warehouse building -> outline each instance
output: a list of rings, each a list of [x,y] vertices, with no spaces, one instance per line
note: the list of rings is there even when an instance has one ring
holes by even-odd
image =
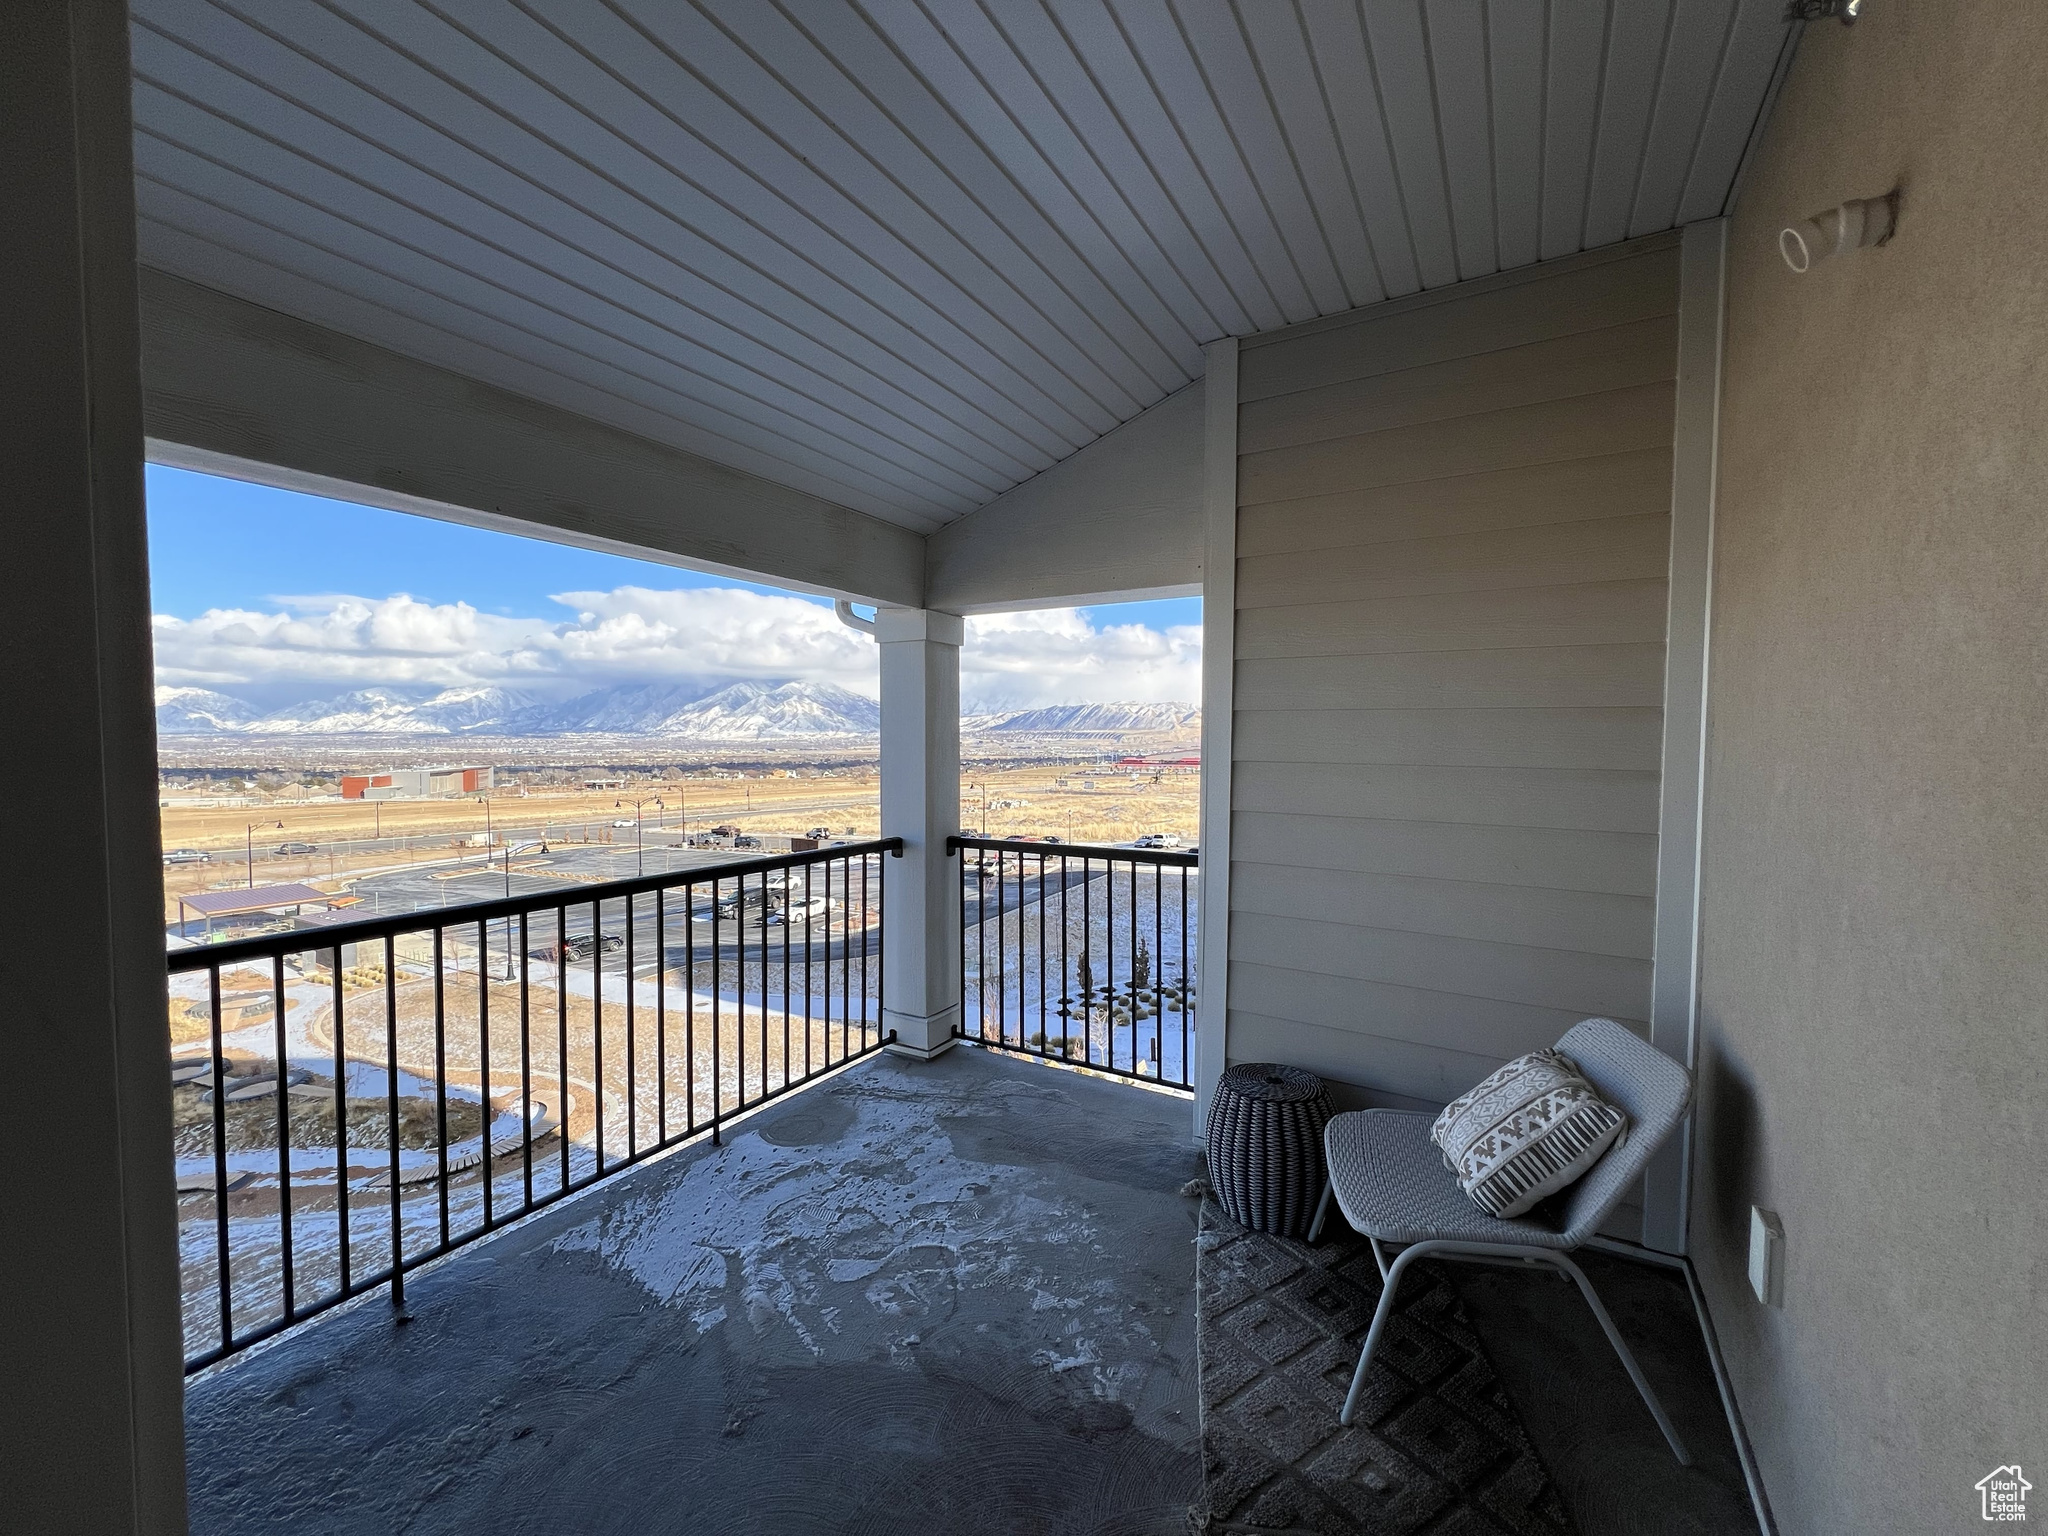
[[[345,800],[379,800],[457,795],[490,790],[494,785],[494,768],[487,766],[440,766],[388,770],[378,774],[342,775],[340,796]]]

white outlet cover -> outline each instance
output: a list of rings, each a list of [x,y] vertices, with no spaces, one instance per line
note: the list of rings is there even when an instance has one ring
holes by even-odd
[[[1776,1306],[1782,1303],[1783,1228],[1776,1213],[1753,1205],[1748,1260],[1748,1278],[1757,1299],[1767,1305]]]

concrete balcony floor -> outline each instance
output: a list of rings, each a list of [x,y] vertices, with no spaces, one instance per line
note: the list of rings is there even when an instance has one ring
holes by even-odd
[[[406,1326],[376,1297],[193,1383],[187,1408],[192,1530],[367,1532],[760,1533],[1181,1532],[1201,1483],[1194,1300],[1196,1202],[1176,1192],[1200,1171],[1186,1100],[959,1048],[928,1065],[877,1056],[730,1129],[723,1148],[693,1145],[446,1260],[409,1283]]]
[[[1061,1536],[1179,1536],[1202,1489],[1195,1303],[1197,1203],[1178,1191],[1201,1171],[1186,1100],[964,1048],[924,1065],[876,1056],[729,1129],[723,1148],[699,1144],[642,1167],[413,1277],[405,1326],[377,1296],[199,1378],[187,1395],[193,1531],[682,1533],[1057,1533]],[[1448,1273],[1582,1536],[1613,1532],[1739,1532],[1756,1528],[1682,1275],[1589,1254],[1585,1262],[1701,1461],[1681,1474],[1571,1287],[1541,1277],[1451,1265]]]

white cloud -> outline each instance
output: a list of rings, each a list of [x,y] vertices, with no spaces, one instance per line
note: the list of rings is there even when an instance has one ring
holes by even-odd
[[[1176,626],[1161,630],[1135,624],[1097,626],[1083,610],[1067,608],[969,618],[962,658],[962,696],[976,709],[1031,707],[1044,704],[1123,701],[1192,702],[1200,698],[1201,634],[1199,626]]]
[[[153,620],[158,681],[291,702],[373,685],[430,687],[488,684],[562,695],[617,683],[797,679],[833,683],[872,696],[878,692],[876,647],[815,601],[728,588],[665,590],[628,586],[606,592],[570,591],[553,597],[573,618],[509,617],[481,612],[465,603],[427,604],[402,593],[381,599],[339,594],[275,598],[274,610],[211,609],[190,620],[160,614]],[[1124,700],[1191,701],[1199,697],[1200,631],[1194,627],[1097,626],[1082,610],[1057,609],[971,618],[962,659],[962,694],[974,709]]]

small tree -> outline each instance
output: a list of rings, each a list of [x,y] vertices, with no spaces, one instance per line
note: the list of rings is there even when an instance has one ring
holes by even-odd
[[[1131,988],[1134,995],[1142,993],[1149,988],[1151,980],[1151,956],[1145,939],[1140,935],[1136,941],[1131,963]]]

